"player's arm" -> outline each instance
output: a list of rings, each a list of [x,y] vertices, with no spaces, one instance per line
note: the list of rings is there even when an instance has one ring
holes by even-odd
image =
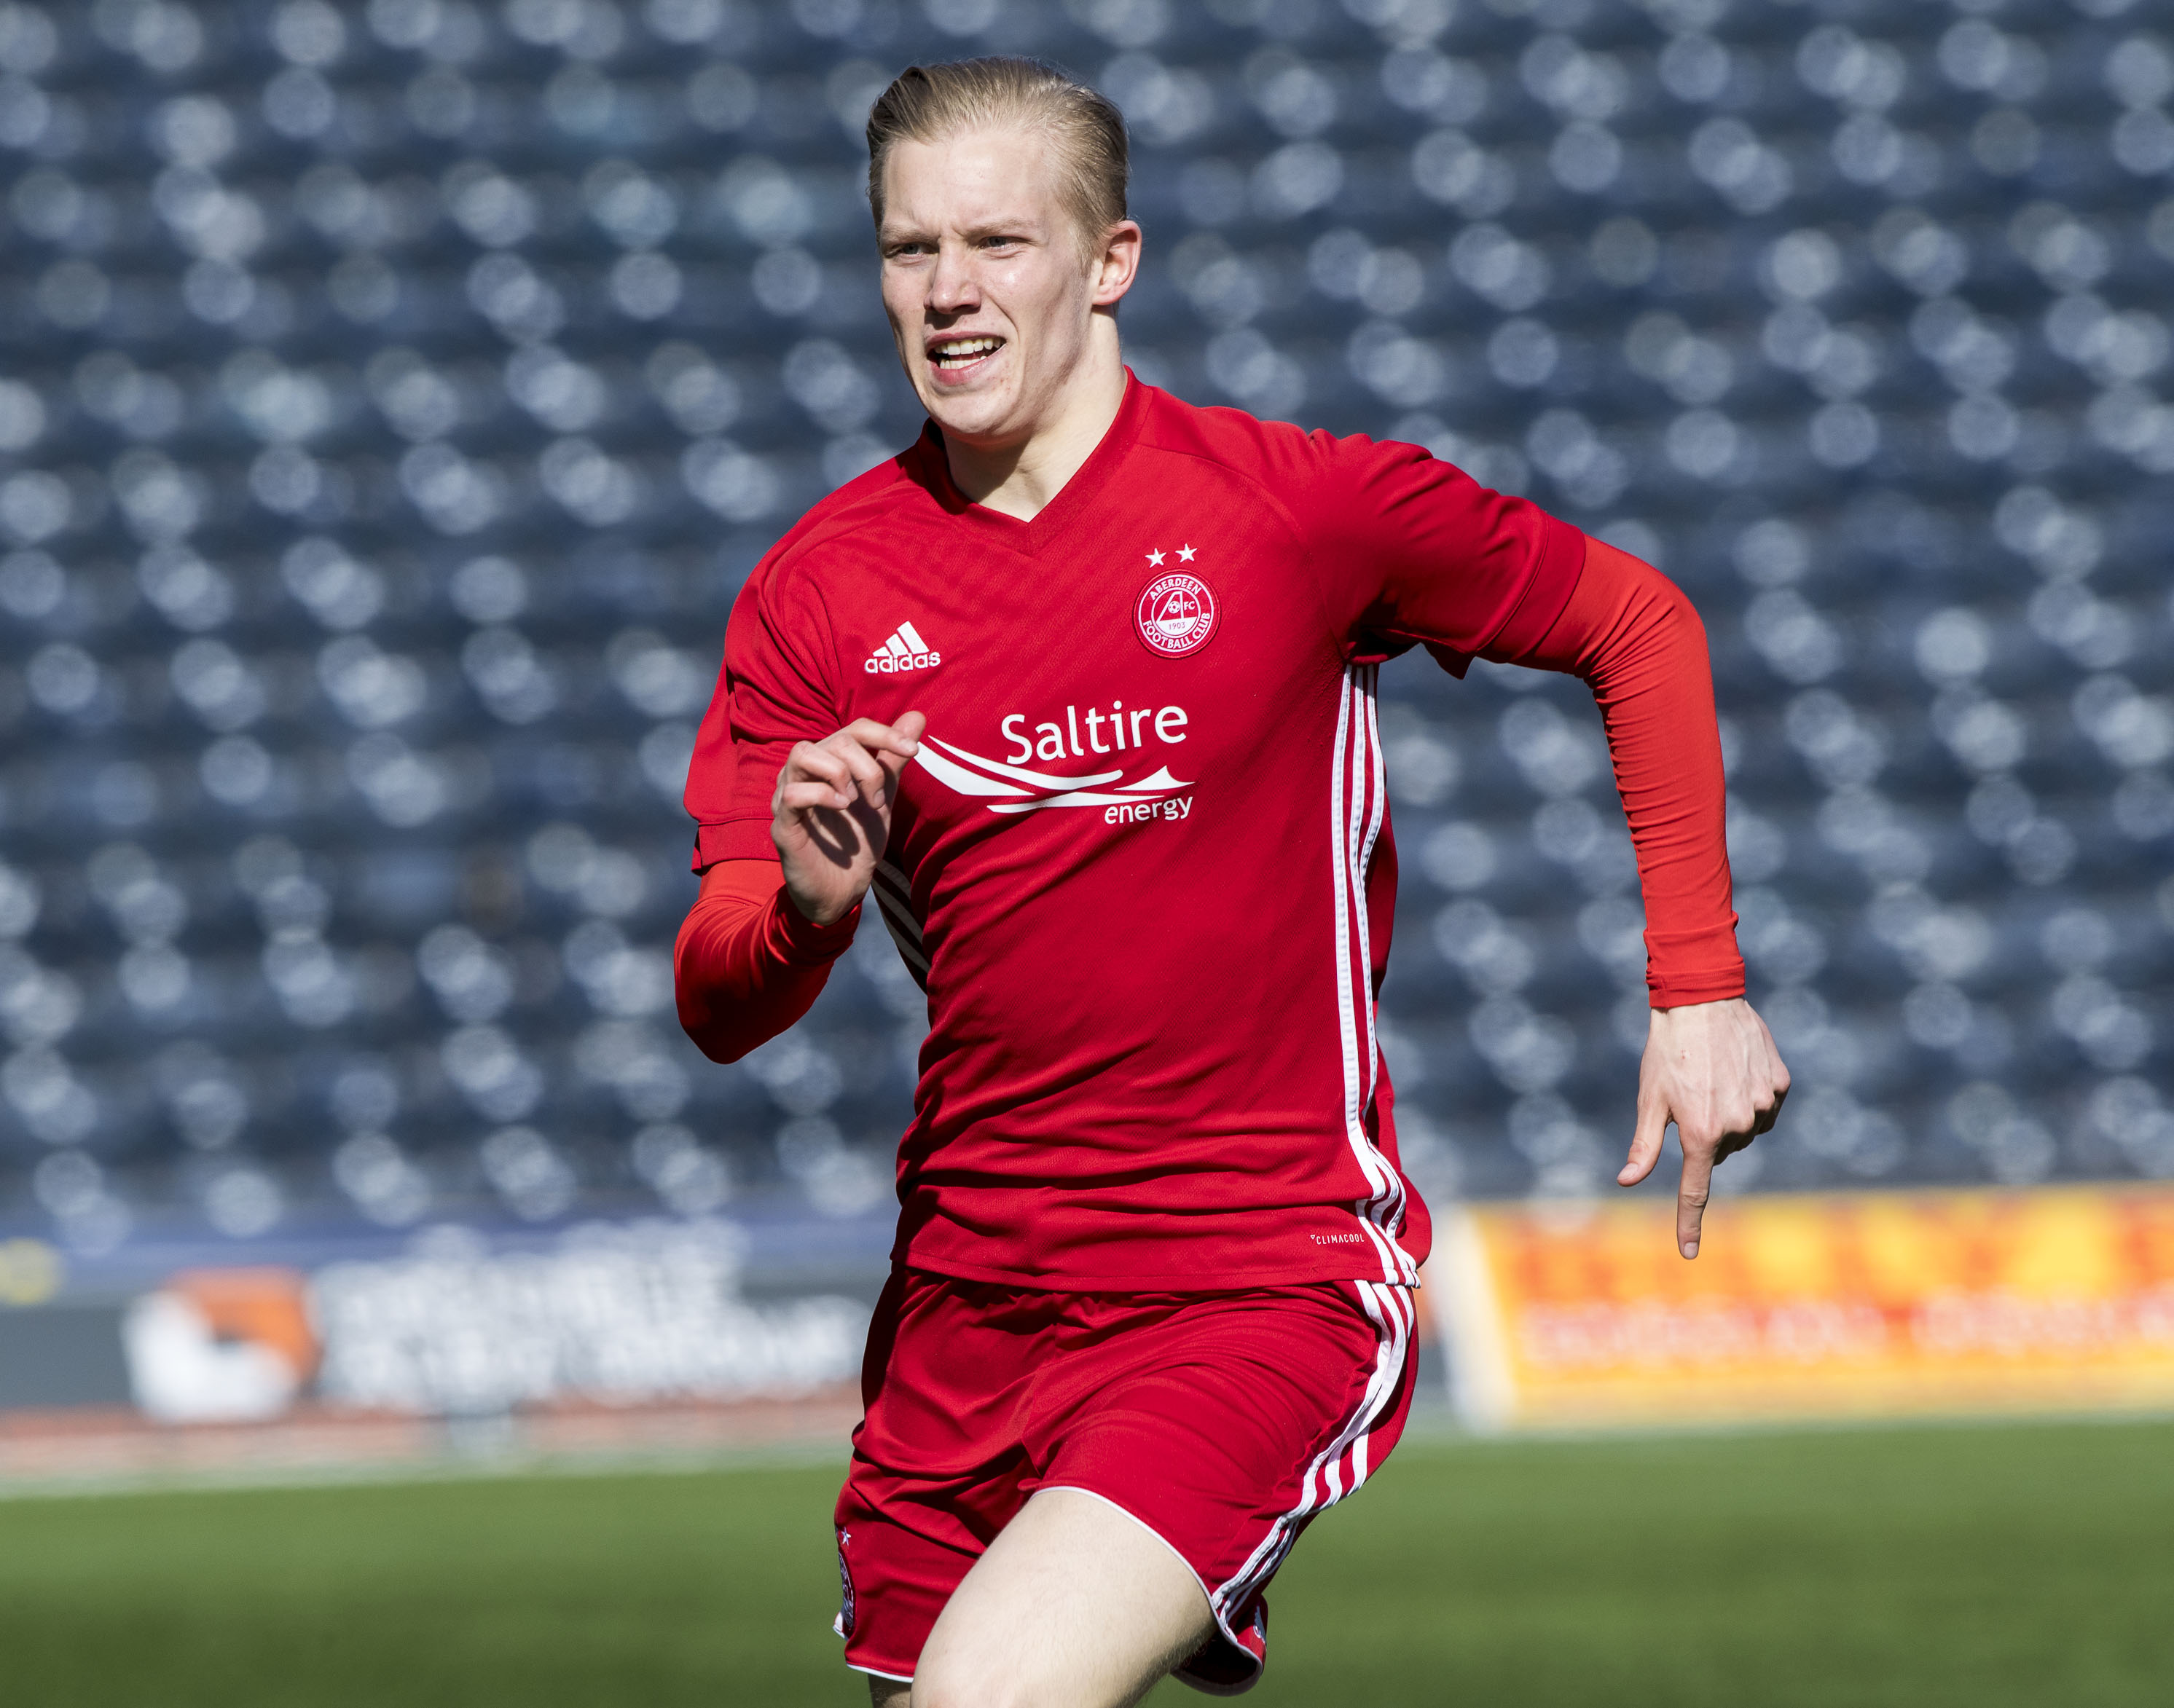
[[[806,1013],[827,981],[830,965],[852,942],[861,901],[885,846],[899,773],[911,757],[923,719],[910,712],[894,727],[862,719],[819,743],[797,743],[781,768],[772,800],[771,835],[779,858],[724,858],[704,868],[700,893],[679,934],[674,954],[675,996],[681,1026],[711,1059],[729,1063],[787,1030]]]
[[[1695,1255],[1713,1164],[1769,1127],[1789,1080],[1763,1024],[1744,1003],[1742,965],[1734,944],[1724,829],[1725,792],[1704,631],[1687,599],[1658,570],[1547,516],[1525,499],[1490,490],[1414,446],[1318,436],[1280,443],[1274,488],[1310,535],[1330,628],[1347,643],[1421,640],[1454,671],[1471,655],[1576,673],[1592,687],[1603,714],[1617,781],[1630,821],[1647,916],[1652,1023],[1641,1074],[1639,1124],[1622,1181],[1631,1185],[1652,1171],[1668,1124],[1676,1123],[1685,1150],[1677,1229],[1679,1250]]]
[[[679,931],[673,956],[678,1016],[685,1032],[711,1060],[731,1063],[786,1030],[804,1016],[825,984],[832,964],[852,940],[858,914],[852,912],[827,927],[810,922],[789,901],[779,862],[767,858],[725,859],[704,869],[699,894]]]
[[[1615,775],[1630,827],[1647,911],[1652,1019],[1641,1068],[1636,1127],[1620,1183],[1636,1185],[1658,1162],[1666,1127],[1676,1126],[1684,1155],[1676,1234],[1684,1257],[1695,1257],[1713,1166],[1771,1127],[1791,1083],[1766,1026],[1745,1000],[1742,962],[1735,947],[1725,834],[1725,788],[1704,628],[1682,591],[1649,565],[1599,541],[1588,541],[1580,579],[1560,614],[1538,645],[1505,661],[1574,673],[1591,687],[1602,711]]]

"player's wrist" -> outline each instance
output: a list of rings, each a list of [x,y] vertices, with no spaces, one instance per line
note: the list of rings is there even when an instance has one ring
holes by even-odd
[[[1724,997],[1706,998],[1695,1001],[1652,1004],[1651,1011],[1657,1019],[1673,1022],[1695,1019],[1705,1014],[1732,1009],[1741,1009],[1745,1006],[1746,997],[1739,994]]]
[[[865,889],[845,895],[810,895],[794,884],[789,874],[782,888],[789,922],[821,931],[835,926],[858,907]]]
[[[803,897],[788,879],[781,888],[775,910],[776,927],[781,947],[792,959],[825,959],[839,952],[852,935],[862,897],[857,894],[844,899]]]

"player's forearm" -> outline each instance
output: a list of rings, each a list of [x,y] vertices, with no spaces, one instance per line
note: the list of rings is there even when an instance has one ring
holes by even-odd
[[[1658,572],[1639,564],[1644,584],[1628,603],[1619,636],[1597,657],[1587,681],[1601,706],[1619,787],[1630,827],[1647,914],[1648,981],[1655,1007],[1668,1007],[1738,997],[1744,991],[1744,966],[1736,944],[1726,840],[1726,788],[1705,631],[1687,597]]]
[[[706,873],[703,893],[681,927],[674,950],[675,992],[679,1022],[690,1037],[711,1060],[732,1062],[788,1029],[806,1013],[827,981],[830,965],[852,941],[858,909],[829,927],[814,925],[798,912],[784,890],[777,865],[765,861],[733,861]]]
[[[1635,558],[1596,540],[1588,543],[1585,570],[1568,606],[1539,648],[1519,662],[1573,672],[1591,686],[1602,711],[1618,786],[1630,824],[1647,916],[1648,983],[1656,1008],[1739,997],[1744,989],[1742,962],[1735,943],[1725,830],[1725,786],[1705,634],[1694,608],[1671,581]]]

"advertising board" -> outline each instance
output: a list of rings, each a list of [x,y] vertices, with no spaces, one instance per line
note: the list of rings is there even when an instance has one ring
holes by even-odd
[[[797,1224],[706,1217],[581,1222],[551,1232],[442,1224],[391,1238],[295,1240],[245,1255],[208,1244],[138,1242],[92,1260],[26,1235],[0,1241],[0,1479],[429,1457],[447,1451],[676,1451],[843,1433],[858,1414],[855,1379],[880,1268],[861,1251],[863,1230],[829,1228],[830,1261],[808,1263],[821,1242]]]
[[[1798,1418],[2174,1407],[2174,1186],[2141,1186],[1770,1196],[1722,1200],[1710,1210],[1701,1256],[1686,1263],[1674,1251],[1672,1201],[1468,1206],[1446,1215],[1429,1278],[1447,1323],[1455,1395],[1466,1421],[1479,1428],[1613,1426]]]

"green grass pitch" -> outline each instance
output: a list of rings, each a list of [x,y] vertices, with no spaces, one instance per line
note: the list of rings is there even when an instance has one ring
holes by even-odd
[[[1360,1497],[1316,1525],[1276,1585],[1268,1675],[1257,1705],[1484,1705],[1784,1708],[1816,1705],[2064,1708],[2174,1702],[2174,1424],[1889,1429],[1517,1442],[1409,1441]],[[826,1628],[837,1594],[826,1516],[838,1472],[826,1465],[657,1474],[578,1475],[0,1500],[0,1699],[28,1708],[739,1708],[865,1702]],[[1165,1684],[1155,1702],[1201,1700]]]

